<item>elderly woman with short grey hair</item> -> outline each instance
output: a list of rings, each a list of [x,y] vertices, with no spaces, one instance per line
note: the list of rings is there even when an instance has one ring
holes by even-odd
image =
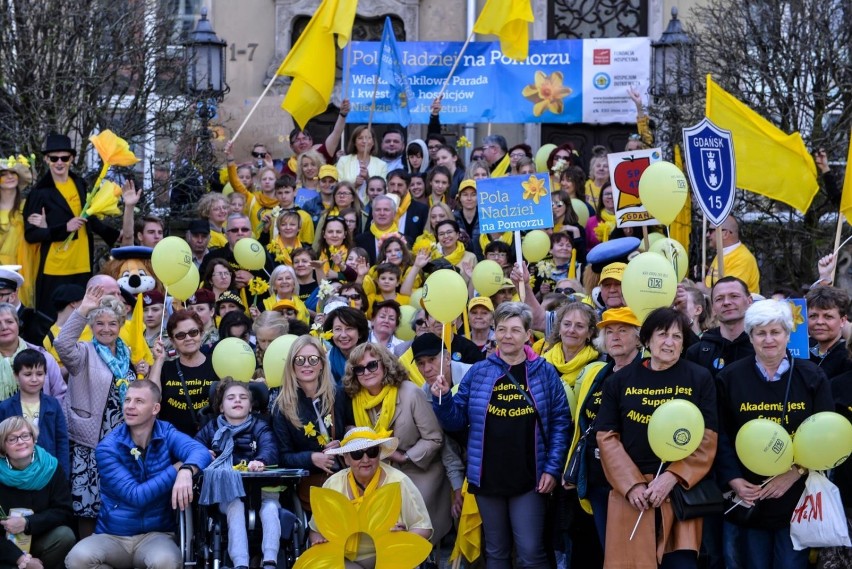
[[[469,426],[467,476],[471,493],[475,495],[482,518],[486,560],[489,568],[511,568],[513,547],[520,567],[549,568],[544,541],[546,497],[554,489],[564,467],[571,427],[570,411],[562,382],[555,368],[537,355],[529,346],[532,311],[522,303],[508,302],[500,305],[494,313],[495,333],[498,350],[483,361],[475,364],[463,378],[456,394],[452,394],[449,383],[440,375],[432,386],[432,404],[439,421],[447,431],[459,431]]]
[[[122,405],[127,387],[137,376],[131,360],[129,347],[118,337],[125,318],[126,308],[120,298],[105,294],[102,286],[93,286],[88,288],[80,306],[73,312],[55,340],[55,349],[69,372],[66,408],[71,454],[71,485],[75,514],[78,518],[81,539],[91,534],[100,508],[99,479],[95,457],[95,448],[101,439],[123,421]],[[91,329],[93,340],[82,342],[78,341],[87,324]]]
[[[20,321],[16,307],[9,303],[0,303],[0,401],[7,399],[19,390],[12,369],[12,362],[17,354],[26,349],[35,349],[44,355],[46,360],[46,378],[43,390],[45,394],[53,396],[60,400],[64,397],[67,387],[63,379],[57,362],[43,347],[28,343],[20,337]]]
[[[739,508],[733,514],[750,514],[746,516],[731,518],[741,536],[743,565],[750,567],[778,567],[805,569],[808,565],[808,550],[794,551],[790,536],[790,521],[796,505],[804,490],[807,470],[795,464],[786,472],[770,479],[748,470],[737,456],[734,444],[737,434],[744,424],[755,418],[766,418],[778,423],[790,434],[794,433],[801,423],[815,413],[835,410],[830,385],[822,369],[807,359],[794,358],[786,348],[794,325],[790,305],[786,301],[764,300],[753,304],[746,310],[744,326],[755,350],[755,355],[726,365],[717,377],[720,416],[722,428],[716,465],[718,481],[730,487],[749,509]]]

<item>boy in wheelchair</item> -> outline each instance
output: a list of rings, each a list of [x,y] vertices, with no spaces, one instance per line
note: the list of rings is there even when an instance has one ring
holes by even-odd
[[[242,498],[245,494],[240,474],[234,467],[245,466],[248,471],[254,472],[263,471],[267,465],[277,460],[278,451],[274,433],[265,420],[252,414],[252,396],[247,384],[224,378],[218,385],[212,407],[219,414],[204,426],[195,438],[209,449],[214,460],[205,470],[199,503],[203,505],[217,505],[227,517],[228,535],[227,542],[228,554],[235,569],[246,569],[249,564],[249,557],[245,510]],[[262,531],[263,569],[271,569],[277,566],[281,528],[278,511],[279,506],[278,493],[263,491],[260,512]]]

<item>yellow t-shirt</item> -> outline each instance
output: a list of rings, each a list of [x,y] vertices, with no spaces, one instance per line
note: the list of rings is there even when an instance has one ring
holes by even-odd
[[[89,248],[89,235],[85,226],[76,232],[75,236],[69,241],[66,249],[64,241],[54,242],[50,244],[44,267],[43,273],[47,275],[63,276],[90,272],[91,268]],[[81,216],[83,206],[76,185],[70,177],[66,182],[56,182],[56,187],[69,206],[75,216]]]

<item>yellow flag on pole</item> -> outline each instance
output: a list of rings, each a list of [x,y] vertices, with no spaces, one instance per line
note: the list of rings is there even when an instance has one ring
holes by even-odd
[[[852,132],[850,132],[850,143],[848,152],[846,168],[840,204],[840,211],[846,218],[848,223],[852,224]]]
[[[303,32],[278,69],[276,75],[285,75],[293,77],[292,83],[282,104],[282,108],[291,114],[298,125],[303,128],[311,118],[325,111],[329,104],[334,84],[336,51],[334,43],[334,34],[338,34],[337,45],[342,48],[349,42],[357,8],[357,0],[323,0]]]
[[[462,489],[463,503],[462,510],[458,525],[457,538],[449,559],[454,561],[460,554],[469,562],[473,562],[481,556],[481,544],[482,540],[481,531],[482,519],[475,498],[468,490],[468,482],[465,478]]]
[[[806,212],[818,190],[816,166],[799,133],[786,134],[718,85],[707,75],[706,116],[721,128],[730,130],[733,136],[736,165],[737,187],[750,191],[787,204],[802,212]]]
[[[514,60],[521,61],[527,59],[529,46],[529,24],[535,22],[530,0],[487,0],[481,12],[474,25],[473,31],[477,33],[495,35],[499,37],[502,51],[504,55]]]
[[[154,361],[152,353],[145,339],[145,332],[143,292],[137,295],[136,303],[132,314],[132,318],[124,324],[120,336],[127,344],[130,350],[131,358],[131,363],[137,364],[143,360],[152,366]]]

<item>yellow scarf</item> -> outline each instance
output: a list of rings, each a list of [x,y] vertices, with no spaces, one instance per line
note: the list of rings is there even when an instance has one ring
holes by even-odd
[[[382,472],[381,468],[378,467],[371,480],[364,489],[363,494],[360,493],[360,489],[351,470],[351,468],[347,476],[350,491],[353,497],[350,501],[357,511],[359,510],[364,498],[373,493],[378,487]],[[353,562],[358,554],[360,543],[360,533],[353,533],[347,540],[345,545],[344,554],[345,558]]]
[[[466,250],[464,246],[461,242],[457,242],[455,249],[453,252],[447,255],[444,255],[444,258],[454,266],[458,266],[462,260]]]
[[[424,232],[416,239],[411,251],[415,256],[422,250],[428,250],[432,255],[432,259],[440,257],[440,254],[435,251],[436,239],[433,233]]]
[[[320,255],[320,260],[324,262],[324,272],[328,273],[330,269],[334,269],[336,272],[340,272],[348,256],[348,248],[344,245],[337,247],[329,245],[327,251],[323,250]],[[339,266],[333,263],[332,258],[337,252],[341,252],[342,265]]]
[[[399,231],[398,222],[398,217],[389,228],[385,230],[381,230],[377,227],[375,223],[371,223],[370,227],[370,231],[375,237],[377,242],[387,235],[393,233],[398,233]]]
[[[505,176],[509,174],[510,162],[510,157],[508,153],[507,153],[490,173],[492,178]]]
[[[599,242],[603,243],[609,240],[609,236],[616,226],[616,222],[615,215],[610,213],[603,209],[599,215],[599,220],[598,225],[594,228],[594,232]]]
[[[434,195],[429,195],[428,198],[428,202],[430,209],[435,205],[435,203],[433,199]],[[443,203],[446,204],[446,194],[442,196],[439,203]]]
[[[301,245],[297,237],[296,241],[296,245],[292,247],[286,246],[283,242],[282,238],[279,236],[278,238],[267,246],[267,249],[277,263],[292,266],[292,260],[290,255],[293,250]]]
[[[561,343],[557,343],[554,347],[544,354],[544,359],[556,367],[564,383],[573,389],[577,378],[584,367],[589,363],[595,360],[600,354],[590,345],[584,346],[569,362],[565,361]]]
[[[391,431],[390,426],[395,410],[398,387],[385,385],[382,389],[380,393],[372,397],[366,389],[361,389],[354,398],[352,402],[353,409],[356,426],[363,426],[370,427],[377,431]],[[376,407],[381,405],[381,410],[375,425],[367,412],[367,411]]]
[[[290,170],[291,171],[295,174],[297,174],[298,162],[297,157],[298,156],[294,155],[289,158],[287,165]]]
[[[412,199],[410,193],[407,193],[401,200],[400,204],[397,210],[395,222],[396,221],[397,223],[406,212],[412,202]]]

